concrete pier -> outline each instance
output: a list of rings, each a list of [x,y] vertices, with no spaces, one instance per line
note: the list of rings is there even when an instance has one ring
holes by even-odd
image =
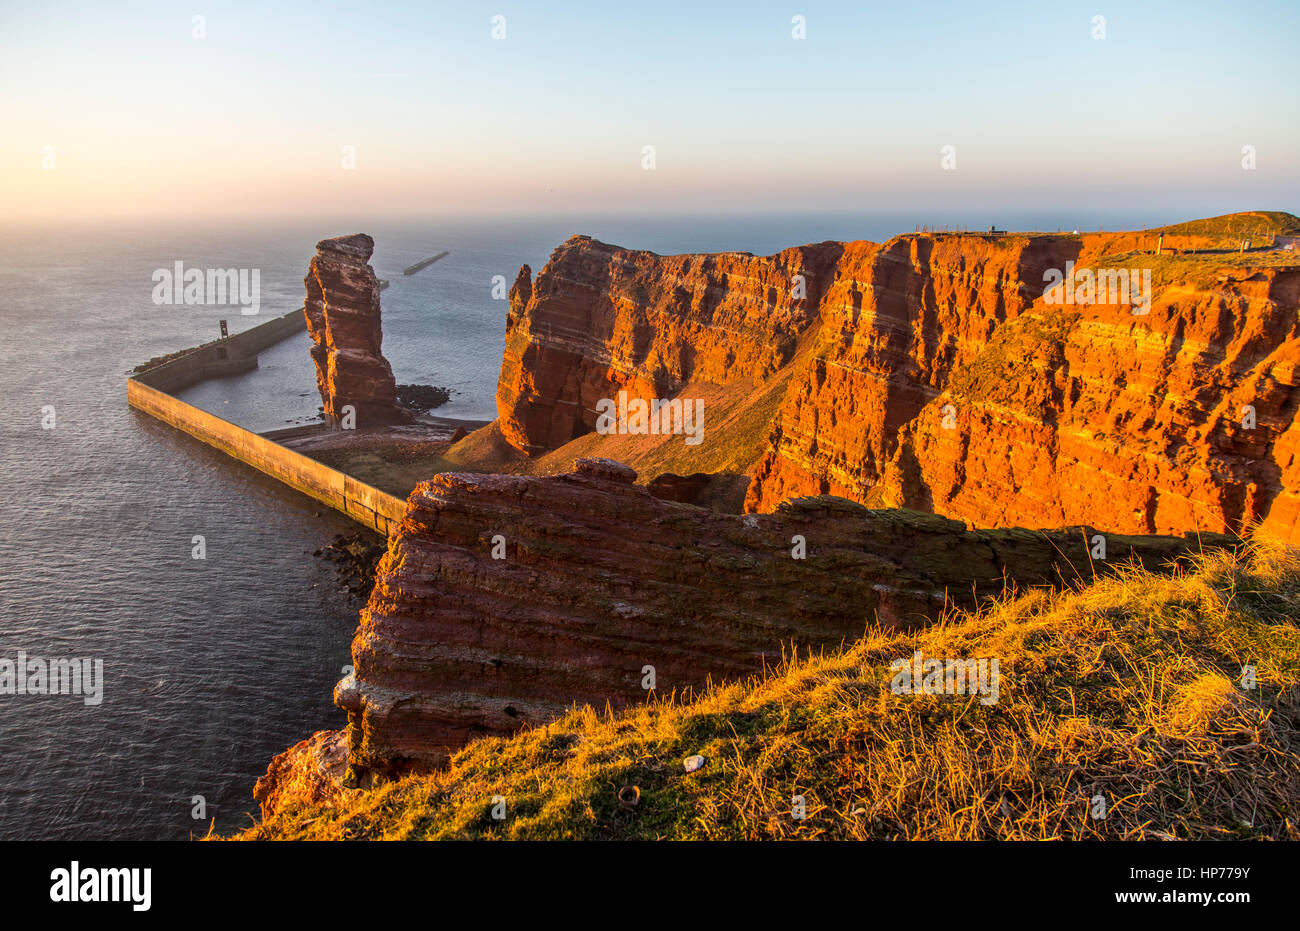
[[[301,309],[232,337],[207,344],[127,378],[128,405],[178,429],[248,465],[386,535],[390,525],[400,520],[405,512],[404,501],[266,438],[187,403],[171,394],[210,378],[239,374],[257,367],[257,352],[306,328]]]
[[[208,379],[242,374],[257,367],[258,353],[291,336],[306,330],[306,322],[303,312],[299,309],[232,336],[203,344],[170,360],[133,374],[132,378],[166,393],[176,393]]]

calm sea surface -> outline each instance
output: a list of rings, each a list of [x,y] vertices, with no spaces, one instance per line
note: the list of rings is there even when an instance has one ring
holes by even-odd
[[[302,305],[303,277],[317,239],[365,230],[377,239],[373,267],[393,285],[383,293],[384,350],[400,382],[449,386],[455,393],[440,415],[491,419],[507,303],[490,298],[494,275],[511,283],[522,262],[539,272],[551,250],[573,232],[660,252],[743,250],[763,255],[794,244],[832,239],[883,239],[921,223],[1054,229],[1061,225],[1139,226],[1186,218],[1076,216],[854,216],[679,219],[587,218],[341,222],[97,224],[75,227],[0,224],[0,458],[6,485],[0,500],[0,659],[85,657],[104,661],[103,702],[87,707],[79,696],[0,695],[0,839],[184,839],[209,825],[190,816],[200,795],[219,832],[248,824],[253,784],[275,754],[317,730],[345,723],[330,694],[346,662],[360,604],[341,590],[332,567],[309,554],[352,526],[346,518],[126,406],[125,375],[135,363],[213,338],[223,317],[235,332]],[[186,399],[253,430],[269,430],[314,417],[319,403],[305,333],[265,352],[255,373],[195,387]],[[227,307],[153,305],[151,274],[178,261],[189,267],[260,269],[262,313],[254,318]],[[444,249],[451,255],[410,278],[401,269]],[[190,558],[195,534],[206,538],[206,560]],[[54,407],[54,429],[41,428],[46,407]]]

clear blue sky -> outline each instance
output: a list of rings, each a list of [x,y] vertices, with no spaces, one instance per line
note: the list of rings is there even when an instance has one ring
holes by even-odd
[[[1300,209],[1300,2],[1166,3],[1075,2],[491,3],[16,3],[3,0],[0,20],[0,215],[306,213],[365,205],[380,212],[755,211],[1004,205],[1172,207],[1193,215],[1243,208]],[[1242,170],[1242,145],[1256,146],[1256,170]],[[791,38],[794,15],[805,16],[807,39]],[[945,145],[955,146],[956,170],[940,167]],[[641,168],[646,145],[655,146],[655,170]],[[505,16],[505,39],[492,39],[495,15]],[[355,146],[356,169],[343,168],[344,146]],[[1105,39],[1092,38],[1097,14],[1105,16]],[[193,37],[195,14],[203,15],[206,38]]]

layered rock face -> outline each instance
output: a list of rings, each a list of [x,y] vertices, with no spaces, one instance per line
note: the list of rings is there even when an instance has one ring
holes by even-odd
[[[829,492],[878,505],[914,508],[957,517],[980,526],[1092,524],[1121,533],[1240,532],[1251,526],[1282,540],[1299,542],[1300,426],[1300,270],[1270,269],[1221,274],[1210,286],[1181,283],[1156,289],[1150,313],[1135,316],[1128,305],[1100,304],[1053,305],[1009,296],[997,283],[1006,270],[982,268],[983,293],[943,296],[939,283],[950,276],[932,265],[923,277],[934,283],[911,298],[890,287],[873,286],[877,319],[866,327],[843,327],[843,305],[827,298],[819,352],[806,379],[786,394],[769,451],[754,472],[746,508],[767,511],[791,493]],[[1029,242],[1060,262],[1057,243]],[[940,307],[958,317],[943,323]]]
[[[1300,421],[1296,420],[1300,391],[1300,274],[1269,271],[1242,278],[1224,277],[1215,292],[1184,293],[1176,304],[1167,297],[1138,323],[1122,308],[1102,308],[1060,321],[1058,340],[1025,339],[1025,329],[1006,330],[990,348],[991,372],[958,372],[951,386],[955,426],[942,430],[935,403],[907,426],[891,469],[886,502],[959,514],[982,525],[1023,522],[1030,514],[1065,523],[1088,521],[1126,532],[1159,533],[1188,528],[1238,532],[1256,524],[1269,536],[1300,543]],[[1009,479],[1017,494],[1000,492]]]
[[[692,379],[722,385],[741,377],[763,377],[790,361],[799,336],[815,321],[818,296],[843,247],[834,243],[797,247],[764,258],[742,253],[665,256],[616,248],[584,236],[575,236],[557,249],[535,282],[525,265],[512,288],[497,400],[500,431],[510,444],[532,456],[554,449],[595,428],[597,402],[625,390],[630,398],[670,398]]]
[[[364,233],[319,241],[305,281],[306,291],[304,310],[313,344],[311,354],[316,367],[318,387],[327,421],[336,424],[344,415],[344,406],[354,407],[358,428],[395,423],[407,419],[396,407],[396,384],[392,370],[381,351],[382,335],[379,282],[368,262],[374,247],[373,239]]]
[[[781,407],[768,452],[755,471],[745,504],[748,510],[770,510],[788,496],[829,493],[861,501],[880,481],[902,430],[939,395],[954,370],[979,355],[1002,324],[1020,314],[1042,293],[1043,272],[1077,257],[1079,240],[1055,237],[906,236],[876,248],[858,250],[852,263],[841,263],[822,301],[817,350],[804,377],[795,380]]]
[[[774,515],[730,515],[660,499],[636,484],[634,471],[610,460],[588,459],[567,475],[538,477],[445,473],[419,486],[408,500],[408,512],[393,536],[353,643],[354,674],[338,685],[334,700],[349,713],[349,762],[358,772],[434,766],[469,740],[551,720],[576,702],[619,707],[646,699],[649,685],[662,694],[703,686],[708,678],[733,678],[761,672],[793,645],[833,649],[859,636],[869,624],[916,626],[938,616],[947,604],[967,606],[1012,586],[1057,585],[1134,557],[1155,568],[1196,545],[1180,538],[1107,538],[1107,562],[1091,559],[1094,531],[967,530],[957,521],[905,511],[876,511],[830,496],[787,501]]]
[[[1068,266],[1095,267],[1116,250],[1155,249],[1156,232],[1074,236],[937,234],[902,235],[886,243],[822,243],[759,258],[743,254],[656,256],[575,237],[558,249],[535,281],[525,268],[514,287],[498,396],[500,433],[516,448],[536,454],[562,445],[595,426],[595,402],[624,390],[637,397],[672,396],[687,380],[723,385],[742,377],[761,379],[784,365],[795,373],[778,409],[766,452],[752,470],[746,510],[766,513],[790,496],[830,493],[872,505],[923,509],[981,526],[1060,526],[1083,522],[1117,533],[1235,532],[1256,524],[1264,535],[1300,541],[1300,270],[1229,264],[1171,265],[1156,277],[1149,314],[1118,303],[1047,304],[1044,273]],[[1165,249],[1203,249],[1211,239],[1170,234]]]

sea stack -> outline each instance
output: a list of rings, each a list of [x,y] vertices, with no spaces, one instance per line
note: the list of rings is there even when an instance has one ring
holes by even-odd
[[[368,263],[374,247],[373,237],[362,233],[319,241],[305,281],[306,295],[304,311],[313,343],[312,351],[326,422],[362,428],[399,422],[406,418],[396,406],[396,383],[391,367],[381,352],[382,332],[379,281]],[[349,405],[355,412],[355,422],[347,418]]]

